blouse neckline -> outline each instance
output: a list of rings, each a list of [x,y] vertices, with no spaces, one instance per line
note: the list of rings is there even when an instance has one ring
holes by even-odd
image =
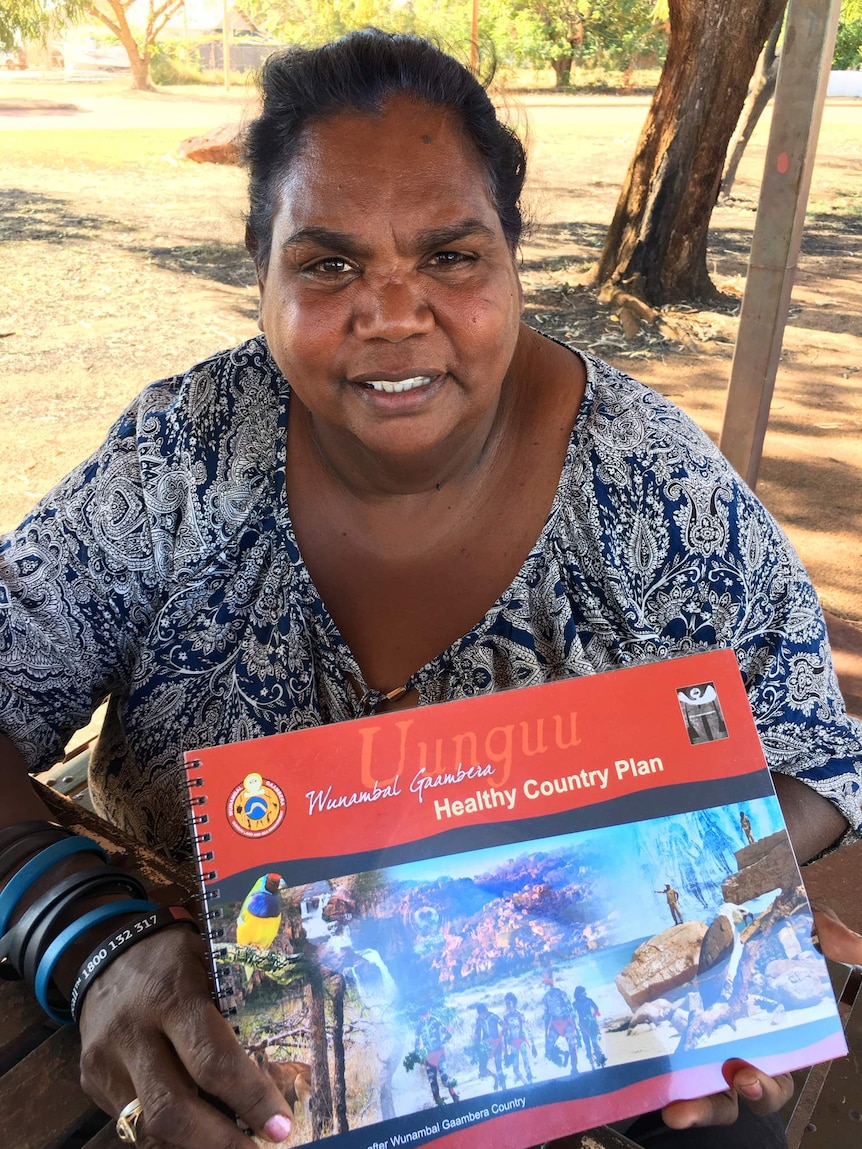
[[[592,359],[585,353],[547,335],[580,359],[586,370],[585,391],[574,421],[558,481],[547,517],[534,543],[515,576],[482,617],[467,632],[412,673],[404,684],[389,692],[380,691],[368,685],[358,661],[326,605],[302,556],[290,513],[286,482],[287,438],[291,389],[289,381],[285,379],[280,402],[276,493],[277,515],[289,548],[297,558],[294,574],[300,581],[313,619],[319,631],[314,648],[321,651],[337,675],[349,684],[357,703],[358,716],[370,715],[393,695],[398,697],[412,689],[418,690],[420,705],[427,700],[424,686],[440,675],[441,668],[451,663],[464,645],[481,638],[509,601],[521,594],[530,568],[546,553],[566,497],[581,430],[588,418],[595,396],[595,371]],[[282,377],[273,360],[273,370]]]

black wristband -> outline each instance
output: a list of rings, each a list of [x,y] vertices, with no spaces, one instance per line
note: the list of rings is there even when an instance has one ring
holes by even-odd
[[[45,820],[31,820],[13,824],[0,830],[0,851],[19,839],[27,837],[38,831],[51,829],[62,830],[67,833],[72,833],[55,823]]]
[[[138,942],[162,929],[175,924],[187,925],[199,932],[197,923],[191,914],[182,907],[170,906],[149,912],[120,928],[99,944],[82,964],[70,994],[70,1009],[74,1023],[78,1023],[84,997],[95,979],[123,952]]]
[[[117,868],[102,866],[73,873],[62,880],[34,901],[0,941],[0,978],[10,980],[26,977],[28,965],[33,977],[42,950],[51,939],[59,915],[79,898],[87,894],[128,892],[134,897],[146,897],[145,887],[137,877]]]
[[[4,878],[11,870],[16,870],[32,855],[51,845],[74,835],[58,826],[47,829],[37,831],[25,836],[6,846],[0,853],[0,879]]]

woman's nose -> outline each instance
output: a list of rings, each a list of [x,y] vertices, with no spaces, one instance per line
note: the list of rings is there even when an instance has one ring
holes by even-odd
[[[389,278],[375,282],[367,280],[361,285],[355,301],[353,320],[353,333],[359,339],[380,339],[391,342],[399,342],[414,335],[430,333],[434,326],[434,314],[423,292],[419,290],[419,285],[414,285],[401,278]]]

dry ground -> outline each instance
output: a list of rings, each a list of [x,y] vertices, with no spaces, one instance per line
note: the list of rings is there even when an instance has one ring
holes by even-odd
[[[0,425],[0,529],[11,527],[42,492],[98,443],[119,409],[145,384],[256,331],[256,292],[251,267],[242,250],[243,177],[236,169],[194,165],[176,158],[176,145],[186,136],[239,117],[252,98],[243,90],[177,89],[152,95],[126,93],[120,81],[80,84],[17,75],[0,77],[0,407],[6,416]],[[862,163],[862,100],[827,103],[802,255],[758,491],[794,539],[828,608],[847,618],[862,620],[862,589],[858,573],[862,551],[862,371]],[[549,92],[507,96],[512,117],[528,127],[532,158],[530,198],[535,227],[522,255],[530,321],[598,353],[655,386],[688,410],[714,437],[719,431],[735,333],[735,305],[723,311],[677,312],[686,332],[685,344],[668,344],[651,335],[628,342],[616,322],[573,285],[597,251],[648,104],[644,97],[564,96]],[[763,122],[749,150],[731,201],[714,213],[711,252],[713,279],[729,295],[741,295],[767,129]]]

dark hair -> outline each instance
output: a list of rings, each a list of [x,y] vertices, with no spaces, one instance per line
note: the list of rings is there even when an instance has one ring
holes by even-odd
[[[247,219],[246,242],[258,267],[265,267],[269,259],[278,176],[292,163],[303,143],[304,130],[313,121],[345,110],[378,114],[388,98],[400,94],[449,109],[476,150],[487,174],[489,191],[507,241],[514,250],[524,229],[519,201],[526,173],[526,155],[522,144],[512,129],[500,122],[484,85],[467,69],[429,41],[415,36],[384,32],[376,28],[366,28],[314,49],[295,47],[271,55],[262,66],[259,82],[262,98],[262,113],[245,129],[243,153],[249,176],[249,213]]]

